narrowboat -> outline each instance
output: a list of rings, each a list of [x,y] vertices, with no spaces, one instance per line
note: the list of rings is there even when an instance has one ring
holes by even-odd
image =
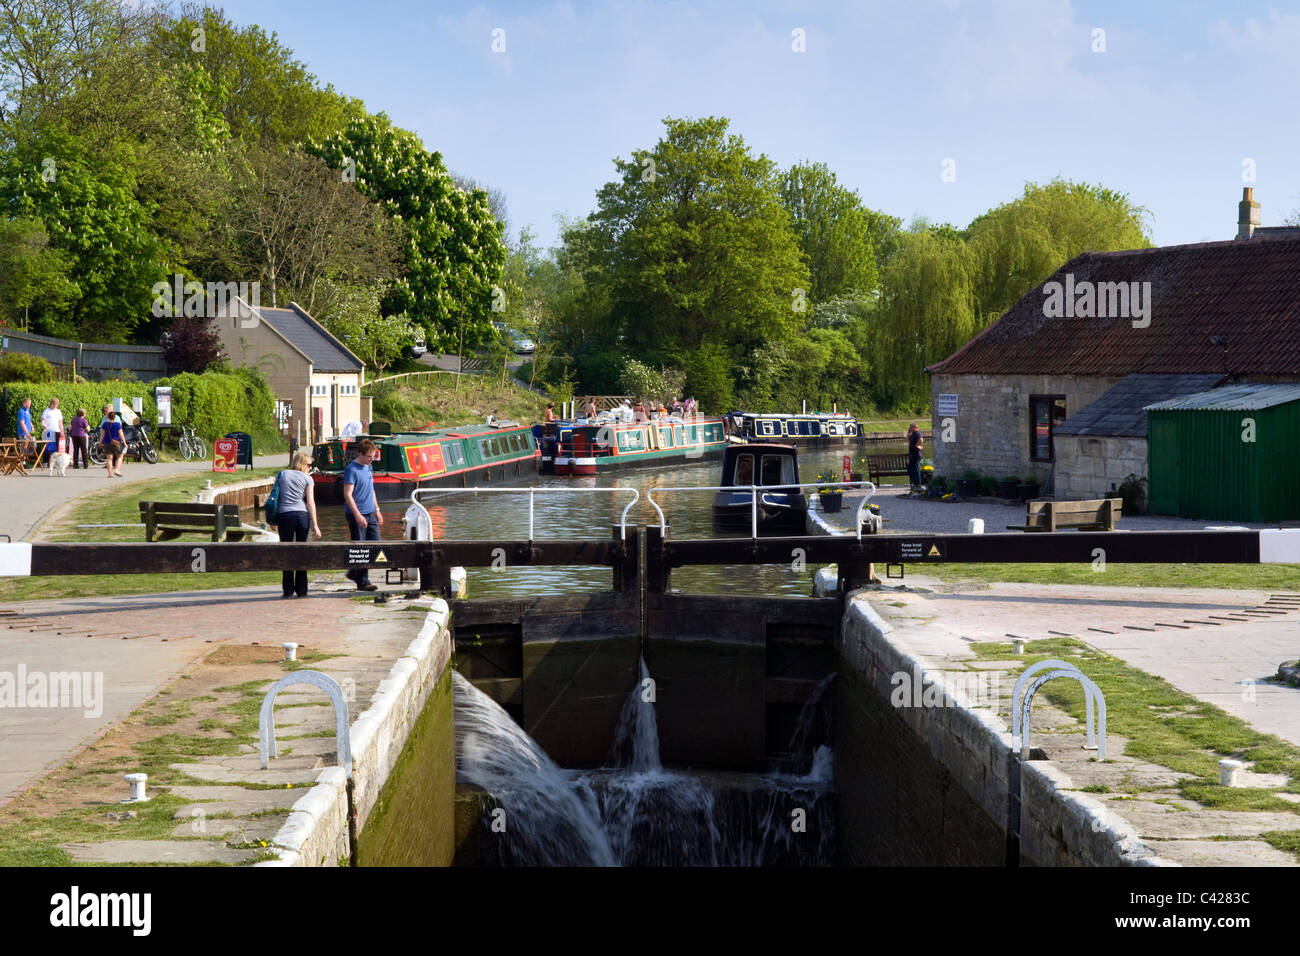
[[[722,419],[682,419],[673,418],[637,423],[614,419],[563,421],[534,426],[535,439],[541,444],[543,459],[549,451],[553,456],[549,466],[556,475],[590,476],[615,468],[663,465],[675,459],[696,460],[720,456],[728,443]]]
[[[748,530],[752,527],[753,495],[749,487],[757,484],[757,525],[760,534],[800,534],[804,533],[807,499],[800,487],[796,446],[766,442],[732,443],[725,450],[720,485],[725,489],[716,492],[713,507],[714,524],[720,528]]]
[[[840,444],[856,440],[860,430],[857,420],[852,415],[823,413],[795,414],[732,412],[727,416],[731,434],[748,439],[807,444]]]
[[[372,466],[376,499],[384,502],[408,498],[416,488],[463,487],[533,478],[538,473],[539,449],[531,427],[510,421],[490,419],[487,423],[435,430],[352,436],[319,443],[314,447],[313,468],[317,503],[342,502],[342,476],[344,468],[356,455],[356,442],[367,436],[380,448]]]

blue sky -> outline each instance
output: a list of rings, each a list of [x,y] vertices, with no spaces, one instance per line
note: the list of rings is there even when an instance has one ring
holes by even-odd
[[[859,3],[663,2],[656,0],[490,4],[236,0],[223,4],[231,19],[272,29],[321,79],[417,133],[450,167],[505,193],[512,233],[529,224],[545,246],[556,240],[555,214],[584,217],[593,207],[596,190],[613,176],[612,159],[656,142],[665,116],[725,115],[750,147],[784,166],[803,159],[826,162],[868,205],[907,220],[919,215],[964,227],[973,217],[1022,193],[1024,183],[1062,177],[1121,189],[1150,211],[1151,235],[1159,245],[1233,238],[1245,160],[1252,161],[1264,225],[1275,225],[1300,206],[1300,3],[1102,2],[915,0]],[[944,159],[955,160],[955,182],[941,179]],[[492,52],[493,30],[504,30],[505,52]],[[1094,52],[1094,30],[1104,30],[1105,52]],[[803,30],[805,52],[794,52],[794,30]]]

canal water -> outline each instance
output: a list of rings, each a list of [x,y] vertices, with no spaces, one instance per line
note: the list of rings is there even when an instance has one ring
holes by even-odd
[[[610,472],[592,477],[538,476],[510,494],[449,489],[420,496],[432,519],[435,539],[528,539],[528,488],[636,488],[642,495],[626,520],[644,526],[658,523],[658,516],[646,502],[646,490],[653,488],[705,487],[720,484],[720,459],[681,462],[654,469]],[[631,497],[627,494],[581,493],[536,494],[534,508],[534,538],[606,537]],[[550,568],[518,567],[499,570],[469,569],[469,597],[477,598],[602,591],[610,588],[610,570],[596,567]],[[775,596],[809,596],[815,567],[796,570],[787,565],[733,567],[687,567],[673,571],[673,590],[709,593],[759,593]],[[671,535],[678,538],[744,537],[746,533],[714,529],[712,519],[712,491],[686,491],[655,495],[671,525]],[[818,449],[799,449],[800,481],[815,481],[819,473],[839,475],[846,455],[856,464],[862,452],[852,445]],[[322,506],[319,516],[323,539],[346,539],[347,526],[341,506]],[[402,519],[409,501],[382,503],[385,539],[402,539]]]

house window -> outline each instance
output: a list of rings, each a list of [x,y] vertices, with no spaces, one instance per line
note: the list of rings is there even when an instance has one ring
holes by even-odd
[[[1054,431],[1066,418],[1065,396],[1029,396],[1029,444],[1031,461],[1054,461]]]
[[[358,391],[358,386],[355,384],[342,384],[339,388],[340,395],[356,395]]]
[[[311,395],[316,396],[323,397],[328,395],[328,386],[323,384],[313,384],[311,387]]]

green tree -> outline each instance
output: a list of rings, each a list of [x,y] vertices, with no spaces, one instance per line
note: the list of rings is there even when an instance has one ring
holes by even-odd
[[[625,348],[658,364],[670,364],[687,371],[687,388],[715,410],[730,401],[739,360],[756,348],[790,338],[800,325],[800,311],[807,308],[808,275],[778,191],[773,165],[766,157],[752,155],[741,137],[729,133],[726,118],[665,119],[666,135],[651,149],[635,151],[630,159],[614,161],[619,178],[600,189],[588,229],[566,231],[566,240],[574,243],[573,257],[584,263],[589,283],[609,283],[612,327]]]
[[[124,145],[93,156],[76,137],[53,130],[31,145],[0,154],[0,203],[14,210],[18,216],[41,219],[51,247],[66,255],[71,263],[67,275],[78,291],[67,309],[43,308],[33,312],[33,326],[48,334],[91,341],[124,342],[142,319],[150,314],[152,285],[163,277],[170,250],[149,228],[152,206],[136,198],[131,151]]]
[[[315,75],[272,33],[268,35],[259,25],[239,26],[231,22],[220,8],[185,2],[177,14],[158,24],[150,41],[151,55],[179,69],[200,68],[211,80],[210,101],[216,106],[231,136],[246,143],[276,144],[284,148],[335,135],[352,121],[366,115],[361,100],[340,95],[331,85],[320,86]]]
[[[7,324],[27,328],[29,311],[34,306],[39,310],[57,312],[76,296],[77,288],[68,278],[72,263],[66,255],[49,247],[47,234],[40,221],[33,219],[0,220],[0,320]]]
[[[437,152],[427,152],[416,135],[393,125],[384,113],[351,122],[341,133],[308,148],[344,175],[355,175],[357,187],[369,198],[382,204],[393,218],[405,224],[409,231],[405,249],[406,275],[396,282],[384,302],[385,314],[405,314],[424,329],[430,350],[449,351],[486,342],[492,335],[493,304],[505,296],[501,284],[506,255],[500,225],[492,215],[486,192],[480,189],[467,193],[456,187]]]
[[[782,200],[809,266],[810,276],[809,298],[814,302],[849,293],[870,293],[876,290],[879,278],[878,263],[892,248],[900,223],[898,219],[864,208],[856,192],[839,185],[835,174],[824,163],[803,163],[795,165],[780,175],[779,186]]]
[[[416,327],[403,315],[384,316],[381,311],[381,300],[385,289],[383,285],[339,282],[322,279],[319,297],[321,304],[315,316],[334,335],[339,339],[371,369],[379,374],[401,355],[404,348],[416,341]]]

